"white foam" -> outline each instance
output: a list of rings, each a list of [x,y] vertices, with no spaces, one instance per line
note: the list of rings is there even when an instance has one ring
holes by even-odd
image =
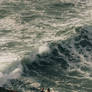
[[[9,77],[10,79],[14,79],[19,78],[22,72],[22,69],[20,68],[16,68],[15,70],[10,73]]]
[[[7,82],[9,78],[10,79],[15,79],[20,77],[22,72],[22,67],[19,61],[17,61],[18,57],[16,54],[8,52],[2,52],[4,53],[0,53],[0,86],[1,86]]]
[[[1,86],[6,83],[8,83],[6,82],[10,79],[16,79],[20,77],[22,72],[22,66],[20,65],[19,64],[17,68],[16,68],[11,72],[9,74],[0,72],[0,86]]]
[[[0,78],[4,77],[3,76],[3,73],[1,71],[0,73]]]
[[[12,63],[14,63],[18,58],[18,56],[16,54],[8,52],[2,52],[4,53],[0,53],[0,72],[1,72],[5,71],[8,66],[12,65]]]
[[[77,92],[79,91],[72,90],[72,92]]]
[[[50,51],[50,47],[49,49],[48,45],[42,45],[44,46],[40,46],[39,49],[38,53],[41,54],[45,53],[49,53]]]
[[[34,83],[36,82],[32,83],[31,86],[36,88],[40,87],[40,83],[36,83],[38,82]]]
[[[15,30],[21,30],[23,27],[24,29],[23,25],[20,24],[16,22],[17,21],[9,17],[7,17],[0,20],[0,29]]]

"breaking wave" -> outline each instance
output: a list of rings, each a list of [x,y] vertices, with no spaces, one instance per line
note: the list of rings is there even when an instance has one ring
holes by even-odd
[[[29,55],[23,59],[22,58],[21,64],[22,62],[23,69],[22,78],[23,76],[25,80],[26,81],[27,81],[26,83],[22,81],[24,86],[21,86],[21,90],[22,88],[25,90],[30,90],[30,89],[35,91],[35,92],[39,90],[41,87],[45,87],[47,88],[49,87],[55,90],[60,92],[61,90],[64,91],[73,91],[71,92],[78,91],[91,92],[92,90],[91,86],[92,82],[92,62],[92,27],[88,26],[89,27],[80,27],[76,28],[76,35],[75,35],[70,38],[66,40],[60,41],[62,40],[56,41],[58,42],[53,42],[45,46],[39,48],[42,50],[45,50],[34,54],[34,52]],[[31,83],[33,84],[30,85],[30,82]],[[25,79],[25,77],[26,77],[28,78]],[[16,81],[13,82],[17,83]],[[32,81],[34,80],[35,82]],[[80,83],[81,80],[81,85]],[[27,86],[25,85],[27,84]]]
[[[21,1],[15,0],[1,0],[0,3],[0,58],[0,86],[7,88],[18,90],[20,92],[27,92],[31,91],[36,92],[40,91],[40,88],[44,87],[47,88],[49,87],[56,92],[91,92],[92,90],[91,86],[92,84],[92,29],[92,1],[90,0],[77,0],[79,1],[71,0],[51,0],[53,1],[47,0],[19,0]]]

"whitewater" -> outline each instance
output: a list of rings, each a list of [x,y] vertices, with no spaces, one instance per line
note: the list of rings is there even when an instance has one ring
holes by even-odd
[[[40,92],[40,90],[43,86],[46,90],[49,87],[51,90],[51,92],[92,92],[92,0],[38,0],[0,0],[0,87],[3,87],[7,89],[11,89],[16,90],[19,92]]]

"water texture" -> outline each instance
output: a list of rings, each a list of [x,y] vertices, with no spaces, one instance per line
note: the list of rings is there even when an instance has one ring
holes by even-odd
[[[39,92],[40,88],[44,87],[45,89],[49,87],[54,92],[92,92],[92,86],[91,88],[92,82],[92,1],[90,0],[36,0],[1,0],[0,3],[0,86],[7,88],[16,90],[20,92]]]

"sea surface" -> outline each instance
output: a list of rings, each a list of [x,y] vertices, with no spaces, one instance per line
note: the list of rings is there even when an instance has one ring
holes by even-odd
[[[52,92],[92,92],[92,0],[0,0],[0,87],[4,87],[4,88],[16,90],[20,92],[40,92],[40,90],[43,86],[45,89],[50,88]]]

